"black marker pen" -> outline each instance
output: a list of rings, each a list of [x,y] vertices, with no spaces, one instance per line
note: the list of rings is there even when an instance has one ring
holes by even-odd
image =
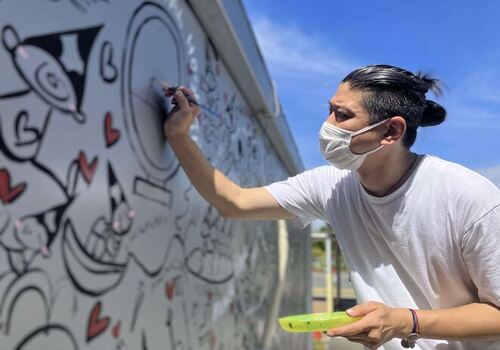
[[[221,115],[217,112],[208,107],[201,104],[194,100],[191,96],[184,93],[184,95],[189,102],[197,106],[213,115],[218,116],[216,117],[221,117]],[[175,91],[180,87],[170,86],[169,87],[168,83],[159,80],[155,78],[152,78],[153,82],[155,82],[160,85],[160,86],[164,92],[167,91],[173,95],[175,94]],[[176,102],[173,103],[176,104]]]

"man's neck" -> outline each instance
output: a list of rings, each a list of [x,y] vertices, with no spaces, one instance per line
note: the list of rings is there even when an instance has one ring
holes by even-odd
[[[362,185],[370,194],[377,196],[384,196],[393,192],[402,185],[411,174],[414,169],[417,162],[417,155],[405,149],[402,149],[397,152],[386,152],[386,154],[381,154],[366,160],[362,167],[357,171]]]

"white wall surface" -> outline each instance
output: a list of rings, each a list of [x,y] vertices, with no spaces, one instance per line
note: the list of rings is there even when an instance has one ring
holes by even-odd
[[[162,110],[170,107],[154,88],[152,77],[191,87],[211,112],[204,112],[193,126],[191,134],[211,163],[242,186],[260,186],[289,176],[234,81],[188,5],[184,1],[92,0],[0,0],[0,348],[25,350],[130,349],[257,349],[262,341],[277,273],[276,222],[245,222],[223,219],[192,187],[162,135]],[[309,243],[306,233],[290,226],[290,252],[287,285],[282,303],[281,315],[307,311]],[[276,329],[273,348],[307,348],[307,336],[286,334]]]

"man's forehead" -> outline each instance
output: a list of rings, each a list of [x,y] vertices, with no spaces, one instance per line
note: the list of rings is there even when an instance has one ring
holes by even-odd
[[[362,111],[361,103],[362,93],[358,91],[354,91],[349,88],[348,84],[344,83],[339,86],[334,96],[329,100],[330,104],[339,108],[343,107],[353,111],[354,112],[358,112]]]

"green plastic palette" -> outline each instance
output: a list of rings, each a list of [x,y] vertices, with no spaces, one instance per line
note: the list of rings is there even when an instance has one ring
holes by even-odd
[[[285,331],[294,332],[304,332],[327,331],[333,328],[351,324],[361,319],[361,317],[352,317],[342,311],[337,312],[327,313],[315,313],[289,316],[278,319],[281,326]]]

